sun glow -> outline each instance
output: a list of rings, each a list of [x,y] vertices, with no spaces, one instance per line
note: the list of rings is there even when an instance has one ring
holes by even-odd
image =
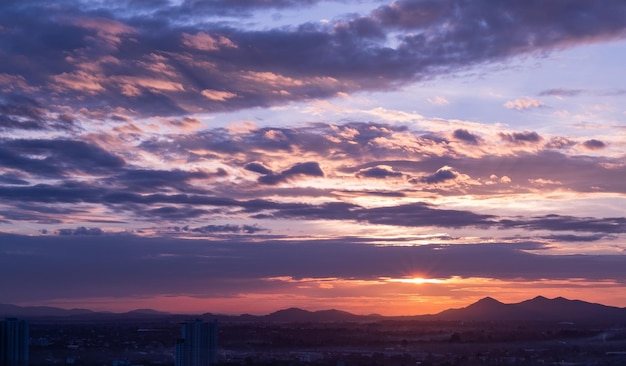
[[[446,282],[446,280],[442,279],[431,278],[413,277],[411,278],[390,279],[387,281],[391,282],[395,282],[413,284],[419,285],[424,284],[441,284]]]

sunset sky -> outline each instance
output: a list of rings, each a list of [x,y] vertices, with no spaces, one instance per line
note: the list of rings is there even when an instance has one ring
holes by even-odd
[[[121,311],[142,308],[193,313],[263,314],[291,306],[315,310],[335,308],[361,314],[413,315],[464,306],[488,295],[512,303],[537,296],[564,297],[626,307],[626,2],[575,0],[416,0],[412,1],[230,0],[1,0],[0,5],[0,303]]]

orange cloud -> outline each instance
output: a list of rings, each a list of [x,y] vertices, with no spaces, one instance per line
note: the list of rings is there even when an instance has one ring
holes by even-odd
[[[204,32],[199,32],[194,35],[192,35],[184,32],[182,36],[183,40],[183,44],[188,47],[203,51],[216,51],[222,48],[239,48],[231,40],[221,35],[213,36]]]
[[[229,99],[231,99],[237,96],[237,94],[231,92],[214,90],[208,89],[206,89],[201,92],[202,95],[208,99],[215,101],[225,101]]]
[[[528,110],[528,109],[545,107],[545,104],[544,104],[538,100],[530,98],[525,96],[525,97],[506,102],[504,105],[507,109],[514,109],[520,111]]]

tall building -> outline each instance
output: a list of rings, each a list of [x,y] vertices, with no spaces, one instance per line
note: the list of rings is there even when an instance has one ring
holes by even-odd
[[[204,366],[215,365],[217,362],[217,320],[210,322],[205,322],[198,320],[181,324],[181,337],[177,342],[175,350],[175,366]]]
[[[0,322],[0,366],[28,366],[29,346],[29,328],[28,323],[24,320],[19,320],[15,318],[8,318],[5,320]]]

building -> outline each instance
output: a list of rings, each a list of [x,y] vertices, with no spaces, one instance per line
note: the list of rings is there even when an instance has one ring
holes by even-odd
[[[0,322],[0,366],[27,366],[29,357],[29,328],[28,323],[24,320],[19,320],[15,318],[8,318],[5,320]]]
[[[204,366],[215,365],[217,362],[217,320],[210,322],[204,322],[200,319],[195,321],[181,324],[181,337],[177,342],[175,350],[175,366]]]

